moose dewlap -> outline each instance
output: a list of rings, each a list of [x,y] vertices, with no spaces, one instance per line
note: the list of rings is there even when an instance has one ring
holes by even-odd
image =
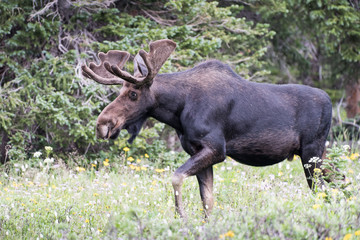
[[[240,77],[227,65],[215,60],[207,61],[189,70],[175,73],[158,74],[161,67],[177,46],[172,40],[161,40],[150,43],[150,53],[141,50],[134,58],[134,75],[122,70],[130,56],[128,52],[112,50],[105,54],[99,53],[100,64],[90,63],[89,67],[82,66],[83,75],[102,84],[122,85],[119,96],[102,111],[97,120],[97,135],[101,138],[116,138],[122,129],[126,129],[131,135],[129,142],[133,141],[141,129],[142,125],[147,118],[152,117],[173,127],[179,136],[183,148],[191,157],[175,171],[172,180],[174,190],[176,209],[180,216],[185,217],[182,201],[181,186],[186,177],[196,175],[199,183],[201,199],[207,216],[213,207],[213,165],[223,161],[227,155],[241,163],[253,166],[265,166],[277,163],[296,154],[300,156],[303,164],[311,164],[304,170],[309,186],[313,187],[312,178],[315,166],[309,160],[313,157],[322,157],[331,122],[332,106],[329,96],[323,91],[315,88],[296,84],[280,85],[249,82]]]

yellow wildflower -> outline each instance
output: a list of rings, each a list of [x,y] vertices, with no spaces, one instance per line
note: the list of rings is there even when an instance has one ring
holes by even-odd
[[[359,158],[359,153],[354,153],[350,155],[350,159],[354,161],[355,160]]]
[[[321,192],[316,195],[320,198],[324,198],[328,195],[326,194],[327,193]]]
[[[315,208],[315,210],[321,207],[321,205],[319,204],[315,204],[311,207],[313,207],[314,210]]]
[[[108,160],[106,157],[105,162],[109,162],[109,158]]]
[[[345,235],[343,239],[344,240],[350,240],[352,238],[352,234],[349,233]]]
[[[100,233],[104,230],[99,229],[98,228],[98,232]]]
[[[56,185],[53,184],[51,187],[54,189],[58,188],[56,186]]]
[[[141,160],[139,159],[137,159],[137,163],[141,163]]]
[[[220,238],[227,238],[225,237],[233,238],[235,235],[233,231],[228,231],[227,233],[220,235]]]
[[[355,236],[360,236],[360,230],[358,230],[355,232]]]
[[[105,167],[110,165],[109,164],[109,163],[105,161],[103,161],[103,164]]]
[[[131,164],[129,165],[130,169],[132,169],[133,170],[137,168],[133,165]]]
[[[91,164],[91,165],[93,168],[96,167],[96,164]]]
[[[352,169],[350,169],[347,171],[351,174],[355,173],[354,172]]]
[[[130,156],[130,157],[127,158],[128,161],[133,162],[134,160],[134,158]]]
[[[95,197],[100,195],[98,193],[94,193],[93,196],[95,196]]]
[[[88,223],[90,222],[89,219],[86,219],[85,222]]]
[[[81,172],[85,171],[85,168],[81,167],[76,167],[76,171]]]
[[[321,169],[317,168],[315,168],[314,171],[314,173],[321,173]]]
[[[144,171],[148,170],[147,169],[146,167],[142,166],[141,165],[141,170]]]
[[[165,171],[164,169],[155,169],[156,172],[161,173]]]
[[[138,166],[136,166],[135,169],[136,171],[140,171],[142,169]]]
[[[0,185],[2,185],[2,182],[0,180]]]
[[[335,195],[340,191],[338,189],[331,189],[333,195]]]
[[[234,183],[238,181],[236,179],[232,179],[231,182]]]
[[[330,237],[326,237],[325,240],[334,240]]]
[[[123,151],[128,152],[130,149],[128,147],[124,147],[123,150]]]
[[[146,157],[144,158],[149,158],[149,156],[146,152],[144,156]]]

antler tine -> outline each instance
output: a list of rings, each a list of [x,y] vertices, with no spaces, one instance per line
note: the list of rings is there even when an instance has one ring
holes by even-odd
[[[90,63],[88,68],[85,64],[82,67],[84,77],[90,78],[102,84],[109,85],[119,85],[123,84],[123,80],[115,76],[111,70],[108,66],[113,64],[119,68],[123,68],[131,55],[127,52],[115,50],[111,50],[106,53],[100,52],[98,55],[101,61],[99,65],[98,65],[93,62]]]
[[[135,84],[139,86],[146,84],[151,85],[154,78],[157,74],[161,67],[176,47],[176,43],[172,41],[167,39],[163,39],[150,43],[150,49],[149,53],[143,50],[139,50],[139,54],[144,61],[148,71],[146,76],[142,77],[137,77],[133,76],[126,71],[122,71],[119,67],[115,65],[111,65],[111,69],[114,74],[119,77],[131,83]]]

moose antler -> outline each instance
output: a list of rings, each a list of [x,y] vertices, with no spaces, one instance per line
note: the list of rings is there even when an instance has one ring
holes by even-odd
[[[164,39],[153,42],[149,44],[150,50],[148,54],[145,50],[140,50],[138,54],[135,58],[135,72],[141,73],[140,76],[133,76],[127,72],[122,70],[117,65],[113,65],[109,66],[106,62],[105,67],[112,72],[117,76],[131,83],[135,84],[139,86],[146,84],[151,85],[154,78],[162,66],[173,51],[176,47],[176,43],[168,39]],[[146,72],[145,65],[147,69]]]
[[[101,61],[99,65],[98,65],[93,62],[90,63],[88,68],[85,64],[82,67],[84,77],[90,78],[102,84],[109,85],[119,85],[123,84],[123,80],[121,78],[115,77],[113,73],[108,71],[104,66],[105,63],[110,63],[119,67],[119,68],[123,68],[130,56],[129,52],[115,50],[111,50],[106,53],[101,52],[97,55]]]
[[[141,49],[134,59],[134,76],[125,71],[121,70],[129,58],[130,54],[128,52],[113,50],[108,51],[108,53],[99,53],[99,57],[102,62],[98,65],[92,62],[91,61],[89,69],[86,65],[82,66],[83,74],[86,77],[91,78],[100,83],[108,85],[122,84],[124,80],[139,86],[146,84],[151,85],[154,78],[159,71],[161,67],[176,47],[176,43],[168,39],[164,39],[153,42],[149,44],[150,49],[149,53]]]

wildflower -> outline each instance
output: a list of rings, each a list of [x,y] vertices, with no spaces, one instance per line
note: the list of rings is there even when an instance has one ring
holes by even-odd
[[[144,158],[149,158],[149,156],[146,152],[144,156],[146,157]]]
[[[324,198],[328,195],[326,193],[322,192],[321,192],[317,194],[319,198]]]
[[[156,172],[161,173],[165,171],[164,169],[155,169]]]
[[[130,164],[129,166],[131,170],[137,169],[136,168],[134,165]]]
[[[321,169],[317,168],[315,168],[314,171],[314,173],[321,173]]]
[[[353,153],[350,155],[350,159],[353,161],[359,158],[359,153]]]
[[[134,158],[130,156],[130,157],[127,158],[128,161],[133,162],[134,160]]]
[[[0,180],[0,185],[2,185],[2,182]]]
[[[106,167],[109,166],[109,163],[105,161],[103,161],[103,165]]]
[[[325,240],[334,240],[330,237],[326,237]]]
[[[321,205],[319,204],[315,204],[311,207],[313,207],[314,210],[315,208],[315,210],[321,207]]]
[[[130,149],[128,147],[124,147],[123,150],[123,151],[128,152]]]
[[[49,152],[50,152],[54,149],[50,146],[45,146],[45,150]]]
[[[304,164],[304,168],[307,169],[311,167],[311,164]]]
[[[344,151],[346,151],[350,149],[350,146],[348,145],[343,145],[342,147]]]
[[[360,230],[358,230],[355,232],[355,236],[360,236]]]
[[[46,158],[44,161],[44,163],[48,163],[46,164],[53,163],[54,162],[54,158]]]
[[[136,166],[135,169],[136,171],[140,171],[142,169],[138,166]]]
[[[352,234],[349,233],[345,235],[343,239],[344,240],[350,240],[352,238]]]
[[[98,193],[94,193],[93,196],[95,196],[95,197],[100,195]]]
[[[141,160],[139,159],[137,159],[137,163],[141,163]]]
[[[234,183],[238,181],[236,179],[232,179],[231,182]]]
[[[331,189],[333,195],[335,195],[340,191],[338,189]]]
[[[98,232],[100,233],[104,230],[99,229],[98,228]]]
[[[279,177],[283,175],[283,172],[281,171],[279,171],[278,175]]]
[[[106,157],[105,162],[109,162],[109,158],[108,160]]]
[[[37,158],[41,156],[43,154],[40,152],[36,152],[32,155]]]
[[[225,237],[233,238],[235,235],[233,231],[228,231],[227,233],[220,235],[220,238],[227,238]]]
[[[148,170],[147,169],[146,167],[142,166],[141,165],[141,170],[144,171]]]
[[[89,219],[85,219],[85,223],[89,223],[90,222]]]
[[[354,172],[352,169],[350,169],[347,171],[351,174],[355,173]]]
[[[91,164],[91,165],[94,169],[96,166],[96,164]]]
[[[81,172],[85,171],[85,168],[81,167],[76,167],[76,171]]]

